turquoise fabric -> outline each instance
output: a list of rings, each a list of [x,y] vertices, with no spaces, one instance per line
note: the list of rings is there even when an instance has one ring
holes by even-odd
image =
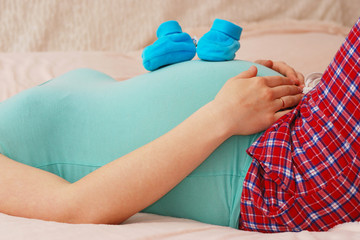
[[[80,69],[72,71],[40,85],[24,91],[0,103],[0,152],[14,160],[51,172],[73,182],[107,163],[132,151],[168,132],[202,106],[212,100],[226,80],[249,68],[253,63],[241,61],[219,62],[190,61],[171,66],[124,81],[118,82],[103,73],[89,69]],[[206,161],[170,192],[156,203],[144,210],[146,212],[193,219],[204,222],[233,227],[237,227],[238,221],[242,183],[251,161],[250,157],[246,156],[245,150],[260,134],[246,136],[233,136],[221,145]],[[273,75],[277,73],[259,65],[259,75]]]

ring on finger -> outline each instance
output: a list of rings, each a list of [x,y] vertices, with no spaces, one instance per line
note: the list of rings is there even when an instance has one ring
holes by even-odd
[[[284,108],[285,107],[285,103],[283,99],[282,98],[278,98],[281,100],[282,104],[282,108]]]

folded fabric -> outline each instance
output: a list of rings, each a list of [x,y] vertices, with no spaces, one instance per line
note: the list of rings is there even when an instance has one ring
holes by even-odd
[[[145,48],[142,54],[143,62],[145,69],[152,71],[164,66],[180,62],[191,60],[195,56],[196,52],[196,48],[189,34],[183,32],[178,22],[174,21],[167,21],[160,25],[157,31],[157,35],[158,39],[155,43]]]
[[[323,74],[319,72],[315,72],[306,76],[305,81],[305,87],[303,89],[303,93],[305,94],[307,93],[315,87],[321,80],[321,78]]]
[[[205,34],[200,39],[197,46],[197,53],[199,58],[203,60],[212,61],[225,61],[234,59],[236,51],[241,47],[239,41],[242,30],[242,28],[228,21],[216,18],[210,31]]]

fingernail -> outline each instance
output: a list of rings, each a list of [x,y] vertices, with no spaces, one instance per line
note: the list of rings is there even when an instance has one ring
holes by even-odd
[[[252,65],[249,69],[250,70],[256,70],[256,66]]]

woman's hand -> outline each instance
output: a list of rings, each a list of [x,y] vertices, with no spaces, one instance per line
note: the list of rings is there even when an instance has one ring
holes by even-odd
[[[272,69],[287,77],[296,82],[297,85],[303,87],[305,86],[304,81],[304,75],[299,72],[298,72],[293,68],[284,62],[280,61],[279,62],[275,62],[271,60],[258,60],[254,62],[264,66]]]
[[[290,111],[288,109],[298,104],[303,96],[302,91],[302,87],[297,86],[298,82],[286,77],[278,76],[256,77],[257,69],[255,66],[251,66],[248,70],[228,80],[216,96],[213,102],[215,106],[222,114],[231,134],[234,135],[246,135],[256,133],[266,129],[272,125],[275,121]]]

